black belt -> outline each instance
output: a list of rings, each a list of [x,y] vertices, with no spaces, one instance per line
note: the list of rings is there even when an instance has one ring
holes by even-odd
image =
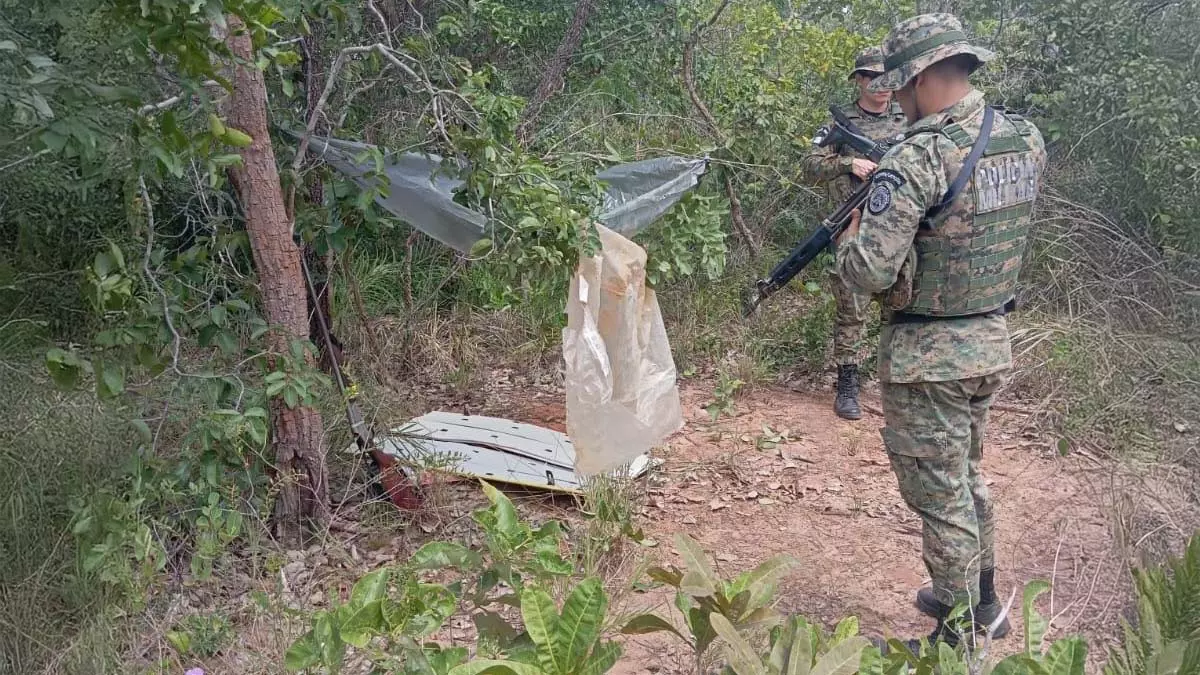
[[[987,318],[1004,316],[1016,309],[1016,298],[1010,300],[1002,307],[985,312],[972,314],[948,316],[917,314],[900,311],[893,312],[887,319],[885,323],[893,325],[900,324],[927,323],[932,321],[975,318]]]

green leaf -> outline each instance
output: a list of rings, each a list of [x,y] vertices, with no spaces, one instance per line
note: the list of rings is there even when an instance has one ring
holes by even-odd
[[[478,659],[458,666],[449,671],[449,675],[554,675],[535,666],[511,661]]]
[[[384,626],[380,600],[373,600],[360,606],[348,605],[342,608],[351,610],[340,627],[340,634],[343,641],[358,648],[365,648],[373,635],[381,631]]]
[[[676,546],[688,570],[699,574],[708,586],[715,587],[717,579],[704,551],[697,542],[685,533],[679,532],[674,537]]]
[[[351,592],[350,603],[355,604],[363,604],[380,600],[385,597],[391,572],[389,568],[380,568],[365,575],[356,582]]]
[[[191,642],[190,637],[187,632],[169,631],[166,635],[167,640],[180,656],[186,656],[191,650]]]
[[[20,51],[16,43],[10,40],[0,40],[0,51]]]
[[[1087,645],[1082,638],[1075,637],[1059,640],[1051,645],[1043,661],[1044,667],[1048,675],[1084,675],[1087,655]]]
[[[883,658],[878,647],[871,645],[864,649],[861,655],[858,668],[859,675],[884,675],[883,664]]]
[[[514,539],[520,535],[522,531],[521,523],[513,503],[499,490],[485,481],[481,481],[483,491],[492,505],[492,511],[495,516],[495,524],[498,532],[507,539]]]
[[[671,624],[667,621],[653,614],[641,614],[630,619],[621,629],[622,634],[639,635],[665,631],[673,633],[686,641],[688,639],[682,634]]]
[[[1024,653],[1009,656],[998,663],[992,670],[990,675],[1044,675],[1045,671],[1039,663]]]
[[[570,594],[564,603],[558,630],[556,634],[558,646],[562,654],[564,668],[568,668],[582,661],[598,638],[607,606],[607,599],[600,580],[594,577],[583,580]]]
[[[725,617],[719,614],[713,614],[710,618],[711,624],[716,633],[725,643],[725,656],[736,675],[766,675],[766,670],[754,648],[745,640]]]
[[[850,637],[857,635],[859,631],[859,623],[857,617],[850,616],[844,619],[838,624],[831,639],[831,643],[836,644]]]
[[[84,362],[75,354],[58,348],[51,348],[46,355],[46,361],[47,369],[54,383],[61,388],[68,389],[75,387],[78,383]]]
[[[804,617],[792,616],[783,627],[769,657],[768,663],[773,675],[809,675],[813,661],[812,652],[811,630]]]
[[[97,393],[100,398],[111,398],[116,396],[124,391],[124,378],[123,369],[119,366],[111,364],[105,365],[99,362],[96,365],[99,377],[97,377]]]
[[[612,669],[622,654],[622,648],[619,644],[612,642],[605,642],[597,645],[585,664],[577,672],[581,675],[601,675]]]
[[[851,675],[857,671],[863,650],[870,644],[866,638],[859,636],[853,636],[839,643],[822,656],[818,662],[812,667],[811,675]]]
[[[537,648],[538,659],[541,666],[547,673],[568,673],[562,653],[556,646],[560,620],[552,598],[545,591],[529,585],[521,594],[521,611],[526,629]]]
[[[298,639],[290,646],[285,655],[285,668],[290,671],[298,671],[313,667],[319,663],[320,659],[319,649],[313,631],[309,631]]]
[[[1025,641],[1026,654],[1032,657],[1040,656],[1042,649],[1042,644],[1045,633],[1048,628],[1048,622],[1036,610],[1034,606],[1036,599],[1050,588],[1049,584],[1042,580],[1035,580],[1026,585],[1023,594],[1024,637]]]
[[[413,554],[409,562],[416,570],[434,570],[446,568],[453,568],[465,570],[475,569],[483,564],[483,558],[479,553],[457,543],[438,541],[434,541],[426,544]]]

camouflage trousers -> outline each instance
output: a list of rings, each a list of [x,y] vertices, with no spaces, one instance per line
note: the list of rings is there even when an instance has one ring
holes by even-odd
[[[988,489],[981,471],[982,445],[988,412],[995,393],[1005,381],[1008,373],[998,373],[981,377],[943,382],[882,384],[882,402],[887,425],[880,431],[904,501],[923,520],[923,556],[938,601],[951,606],[966,602],[979,603],[979,570],[994,568],[994,517]]]
[[[872,299],[868,296],[857,294],[850,290],[839,276],[831,270],[830,274],[832,291],[836,304],[836,317],[834,341],[834,358],[837,365],[856,365],[860,363],[865,338],[868,308]]]

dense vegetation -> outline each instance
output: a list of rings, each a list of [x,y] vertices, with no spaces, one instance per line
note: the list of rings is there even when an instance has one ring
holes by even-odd
[[[377,401],[436,382],[469,392],[500,363],[553,373],[567,281],[579,255],[595,246],[588,223],[602,193],[594,172],[613,163],[669,154],[708,155],[711,167],[701,186],[637,239],[647,250],[681,372],[710,373],[731,396],[735,384],[822,372],[833,313],[820,270],[811,270],[749,327],[738,318],[740,293],[829,207],[797,177],[798,161],[830,102],[851,96],[844,74],[856,51],[929,3],[630,0],[0,0],[0,360],[5,384],[0,411],[0,672],[118,671],[132,635],[122,625],[152,605],[165,584],[218,583],[233,550],[244,560],[278,541],[293,546],[327,522],[328,492],[358,484],[346,459],[325,451],[351,443],[319,343],[311,337],[292,231],[333,320],[349,375]],[[1038,420],[1056,430],[1063,453],[1081,450],[1146,470],[1198,471],[1194,435],[1200,419],[1200,229],[1200,93],[1192,82],[1200,62],[1200,5],[1194,2],[1035,0],[1023,4],[941,2],[1003,57],[978,79],[991,98],[1034,119],[1048,139],[1052,162],[1014,328],[1020,394],[1037,403]],[[461,203],[488,215],[491,246],[459,256],[378,207],[373,197],[303,152],[309,132],[465,160]],[[1144,606],[1171,626],[1129,639],[1119,660],[1131,672],[1173,640],[1195,639],[1194,617],[1154,592],[1167,581],[1138,579]],[[1179,549],[1180,522],[1164,528],[1153,513],[1123,524],[1120,538],[1161,554]],[[407,568],[364,585],[367,605],[414,581]],[[603,595],[585,580],[566,601],[595,606]],[[792,618],[771,636],[773,647],[810,628]],[[849,626],[827,641],[816,627],[812,644],[835,650],[856,632]],[[599,642],[571,669],[608,658],[607,643]],[[544,609],[550,597],[538,586],[519,598]],[[381,426],[414,412],[381,405]],[[483,569],[460,553],[438,565]],[[501,532],[519,525],[495,514]]]

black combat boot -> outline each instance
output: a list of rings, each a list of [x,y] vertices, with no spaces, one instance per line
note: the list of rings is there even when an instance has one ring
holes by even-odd
[[[974,610],[974,625],[977,632],[985,632],[996,620],[1003,609],[996,596],[994,582],[994,569],[987,569],[980,572],[980,600]],[[948,615],[952,609],[941,603],[936,597],[931,588],[923,588],[918,591],[916,605],[922,613],[939,620]],[[1010,629],[1010,624],[1006,616],[1003,621],[996,627],[992,635],[997,639],[1005,637]]]
[[[835,413],[843,419],[854,420],[861,419],[862,415],[858,400],[859,378],[857,366],[853,364],[838,365],[838,373],[837,390],[834,407]]]

